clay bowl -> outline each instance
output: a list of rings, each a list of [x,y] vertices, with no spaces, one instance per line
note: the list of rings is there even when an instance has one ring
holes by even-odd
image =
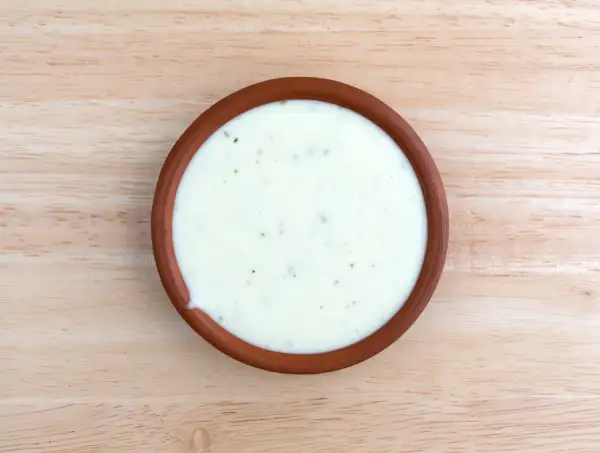
[[[429,302],[441,276],[447,251],[449,229],[448,208],[441,178],[432,158],[422,141],[405,120],[387,105],[371,95],[354,87],[339,82],[316,78],[291,77],[264,81],[237,91],[213,105],[196,119],[173,146],[160,173],[153,204],[151,222],[153,249],[157,267],[163,284],[170,299],[180,314],[195,331],[215,347],[231,357],[252,366],[281,373],[313,374],[333,371],[354,365],[371,357],[388,347],[413,324]],[[386,324],[368,337],[342,349],[316,354],[289,354],[270,351],[249,344],[222,328],[200,309],[188,309],[189,294],[176,262],[172,237],[172,215],[177,188],[186,167],[202,143],[223,124],[247,110],[267,103],[295,99],[311,99],[337,104],[353,110],[379,125],[404,151],[415,170],[424,192],[428,219],[428,240],[423,267],[415,287],[404,305]]]

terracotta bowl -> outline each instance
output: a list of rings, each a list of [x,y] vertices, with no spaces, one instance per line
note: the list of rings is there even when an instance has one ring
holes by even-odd
[[[449,225],[447,202],[441,178],[432,158],[422,141],[405,120],[387,105],[371,95],[354,87],[336,81],[314,78],[291,77],[265,81],[242,89],[222,99],[199,116],[173,146],[161,171],[154,198],[151,222],[153,249],[157,267],[163,284],[170,299],[180,314],[195,331],[207,341],[232,358],[256,367],[277,372],[305,374],[329,372],[351,366],[367,359],[387,348],[411,326],[422,312],[432,296],[442,273],[448,245]],[[172,218],[174,202],[179,183],[188,164],[203,142],[226,122],[254,107],[273,102],[294,99],[319,100],[344,106],[364,116],[380,126],[404,151],[419,178],[425,199],[428,219],[428,240],[423,267],[415,287],[402,308],[381,328],[363,340],[341,349],[318,354],[289,354],[270,351],[252,345],[226,331],[201,310],[188,308],[189,294],[176,261],[172,236]]]

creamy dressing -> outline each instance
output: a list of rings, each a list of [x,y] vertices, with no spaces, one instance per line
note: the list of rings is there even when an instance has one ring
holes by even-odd
[[[317,353],[345,347],[366,337],[386,323],[404,303],[413,289],[422,267],[427,242],[427,218],[424,198],[414,170],[397,144],[382,130],[368,119],[346,108],[319,101],[295,100],[275,103],[255,108],[233,119],[216,131],[201,147],[188,166],[178,188],[173,215],[173,239],[177,262],[190,293],[190,308],[200,308],[231,333],[252,344],[267,349],[290,353]]]

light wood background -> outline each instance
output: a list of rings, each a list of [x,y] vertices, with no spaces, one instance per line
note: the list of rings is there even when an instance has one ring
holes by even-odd
[[[169,453],[422,452],[438,453],[505,452],[600,452],[600,70],[600,0],[222,0],[0,0],[0,452],[165,452]],[[421,319],[402,340],[376,358],[354,368],[325,376],[295,377],[260,372],[228,359],[200,340],[177,315],[164,294],[153,265],[149,233],[149,212],[157,175],[170,146],[196,116],[217,99],[252,82],[283,75],[316,75],[352,83],[386,100],[417,128],[436,159],[445,181],[451,210],[451,245],[445,274],[435,297]]]

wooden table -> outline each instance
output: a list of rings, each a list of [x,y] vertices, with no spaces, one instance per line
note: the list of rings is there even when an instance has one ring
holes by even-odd
[[[439,0],[213,0],[1,0],[0,15],[0,307],[0,452],[166,452],[171,453],[382,452],[590,452],[600,452],[600,63],[600,0],[463,0],[457,3]],[[346,371],[313,377],[284,376],[253,370],[217,353],[186,326],[166,298],[154,267],[149,238],[149,213],[157,174],[172,143],[195,117],[217,99],[249,83],[283,75],[317,75],[361,86],[390,103],[414,125],[431,149],[445,180],[451,211],[451,243],[447,267],[437,294],[421,319],[402,340],[376,358]]]

